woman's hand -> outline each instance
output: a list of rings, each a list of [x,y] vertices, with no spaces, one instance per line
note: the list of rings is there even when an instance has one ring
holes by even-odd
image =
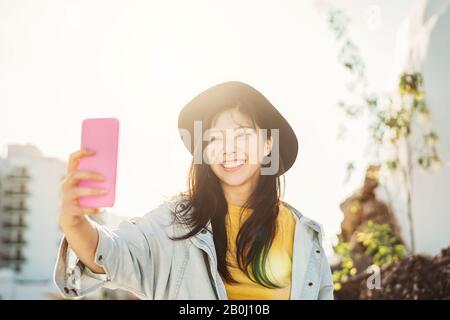
[[[88,150],[83,149],[71,154],[68,165],[67,174],[61,185],[61,189],[59,219],[59,223],[69,244],[83,263],[95,273],[105,273],[104,269],[96,265],[94,257],[99,238],[95,222],[87,218],[87,215],[92,215],[100,212],[100,208],[84,208],[79,206],[78,199],[81,196],[90,196],[101,195],[106,193],[105,189],[91,188],[84,188],[76,186],[80,180],[95,180],[100,181],[104,179],[101,175],[95,172],[78,171],[79,161],[82,157],[91,156],[95,153]]]
[[[81,158],[94,155],[96,152],[85,149],[80,149],[70,155],[66,177],[62,182],[60,188],[60,199],[59,224],[63,227],[72,227],[80,223],[85,217],[85,215],[91,215],[99,213],[101,209],[99,208],[84,208],[79,206],[78,198],[82,196],[89,196],[102,195],[106,193],[106,190],[97,188],[84,188],[76,186],[80,180],[93,180],[102,181],[104,178],[99,174],[95,172],[82,171],[78,170],[79,162]]]

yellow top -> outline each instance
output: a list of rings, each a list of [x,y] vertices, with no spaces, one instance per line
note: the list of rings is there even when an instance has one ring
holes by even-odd
[[[280,288],[268,288],[254,282],[238,267],[235,254],[236,250],[236,239],[240,226],[254,209],[246,209],[241,218],[240,207],[235,205],[229,204],[226,222],[228,245],[227,259],[229,266],[228,268],[233,278],[240,283],[231,284],[224,281],[227,293],[229,299],[278,300],[288,300],[290,297],[291,281],[292,259],[295,227],[296,222],[292,212],[284,206],[280,205],[279,215],[277,219],[278,226],[277,231],[266,262],[266,271],[270,280],[275,283],[284,287]]]

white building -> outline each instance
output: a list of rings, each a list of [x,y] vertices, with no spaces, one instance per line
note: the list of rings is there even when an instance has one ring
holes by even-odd
[[[14,289],[10,297],[14,299],[42,299],[47,298],[47,293],[53,291],[52,273],[61,232],[57,223],[57,217],[59,202],[59,187],[65,173],[66,165],[63,161],[53,158],[43,156],[37,148],[31,145],[8,145],[6,158],[0,160],[0,268],[13,271],[13,283]],[[3,281],[8,277],[4,276]]]
[[[415,236],[416,252],[433,255],[438,253],[441,249],[450,245],[450,100],[450,66],[449,62],[450,52],[450,0],[419,0],[398,32],[396,71],[398,76],[403,71],[416,72],[421,72],[423,76],[426,100],[431,112],[431,126],[437,133],[439,138],[436,146],[443,165],[435,174],[426,174],[416,167],[414,171],[412,196],[412,208]],[[410,243],[406,215],[405,200],[398,197],[395,201],[395,212],[402,228],[403,236],[407,243]],[[386,184],[394,195],[398,187],[394,179]]]

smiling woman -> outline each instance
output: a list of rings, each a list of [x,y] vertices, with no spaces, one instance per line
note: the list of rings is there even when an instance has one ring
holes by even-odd
[[[297,156],[298,144],[294,131],[273,105],[257,90],[245,83],[233,81],[216,85],[199,94],[180,111],[178,125],[184,144],[193,155],[187,190],[143,217],[124,222],[115,231],[99,225],[86,218],[84,214],[96,214],[78,210],[71,205],[63,206],[60,215],[60,222],[65,234],[55,272],[55,281],[67,297],[81,296],[102,285],[131,291],[141,298],[154,299],[333,299],[333,286],[330,268],[322,247],[322,231],[320,225],[304,216],[296,209],[283,201],[280,178],[294,163]],[[63,185],[63,203],[73,203],[73,182],[70,177]],[[78,259],[72,268],[66,264],[66,255],[74,252]],[[195,132],[195,121],[202,125],[201,139],[191,137]],[[87,277],[100,282],[93,286],[88,284]],[[76,168],[74,157],[70,167],[73,172]],[[198,154],[202,155],[200,161],[195,161]]]
[[[276,110],[265,97],[250,86],[240,82],[228,82],[213,87],[194,98],[180,113],[180,124],[186,123],[183,118],[197,116],[196,121],[201,121],[206,130],[210,132],[203,144],[208,163],[192,163],[190,179],[190,201],[195,208],[191,222],[192,231],[181,239],[188,238],[205,227],[206,223],[211,220],[214,232],[214,240],[220,274],[228,283],[236,283],[227,266],[226,255],[229,248],[225,237],[230,231],[226,229],[225,217],[229,214],[228,205],[240,206],[242,210],[251,208],[255,211],[242,226],[236,239],[236,248],[233,253],[239,266],[247,276],[263,287],[278,288],[279,286],[269,279],[265,269],[271,267],[265,263],[277,231],[277,220],[280,208],[280,179],[278,174],[264,175],[261,170],[264,158],[271,154],[273,143],[272,130],[283,130],[282,137],[295,135],[285,119],[279,116],[279,122],[283,122],[284,126],[276,126],[273,116]],[[291,144],[291,159],[295,159],[297,151],[297,141]],[[282,151],[287,149],[287,141],[283,141]],[[273,163],[284,163],[277,158]],[[274,145],[281,146],[278,138]],[[275,172],[279,171],[278,164]]]

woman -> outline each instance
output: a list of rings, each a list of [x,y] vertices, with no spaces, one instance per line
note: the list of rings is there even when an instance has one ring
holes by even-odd
[[[54,273],[55,282],[65,297],[81,297],[102,286],[113,289],[120,288],[131,292],[142,299],[333,299],[333,286],[330,268],[322,247],[322,233],[320,225],[304,216],[296,209],[282,200],[280,178],[293,164],[297,156],[298,145],[296,136],[289,124],[270,102],[257,90],[243,82],[225,82],[205,90],[186,105],[179,114],[178,125],[183,142],[193,156],[188,182],[188,190],[173,197],[145,215],[122,223],[113,230],[92,221],[88,216],[97,214],[101,209],[80,208],[76,199],[81,196],[97,196],[103,194],[103,190],[78,188],[76,183],[83,179],[103,179],[98,173],[77,171],[77,165],[80,158],[94,154],[86,150],[81,150],[71,155],[67,176],[61,186],[62,199],[59,222],[64,232]]]

